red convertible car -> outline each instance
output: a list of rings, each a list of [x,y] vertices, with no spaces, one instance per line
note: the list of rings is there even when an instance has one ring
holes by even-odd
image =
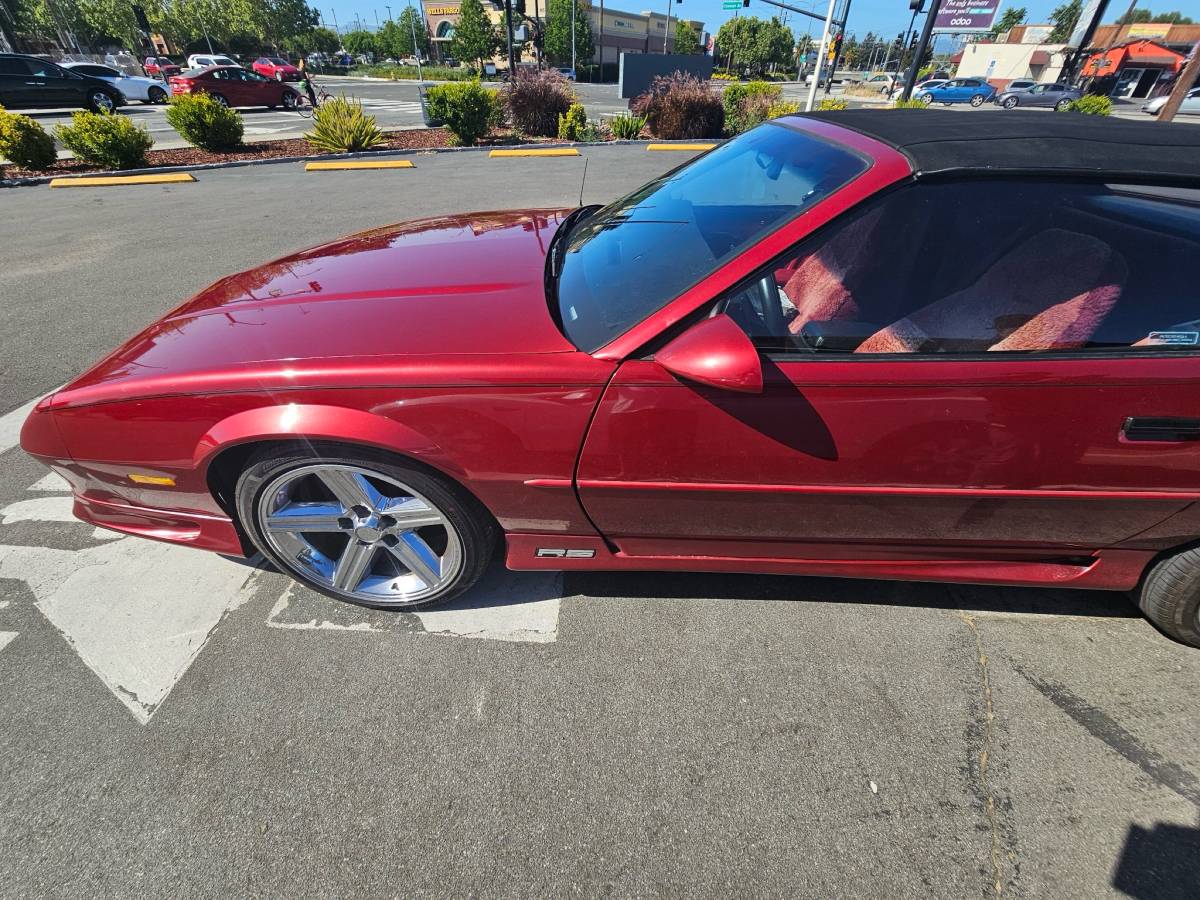
[[[215,282],[38,405],[23,428],[22,445],[72,483],[76,515],[94,525],[228,554],[262,554],[299,580],[342,601],[407,609],[448,599],[474,583],[501,544],[510,568],[764,572],[1136,591],[1142,610],[1166,633],[1200,646],[1200,130],[1179,126],[1032,113],[969,117],[946,111],[858,111],[787,117],[756,128],[605,207],[494,212],[423,220],[363,232]]]

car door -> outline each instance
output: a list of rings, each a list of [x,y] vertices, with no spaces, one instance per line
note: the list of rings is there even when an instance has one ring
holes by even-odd
[[[1200,88],[1193,88],[1187,95],[1183,101],[1180,108],[1180,112],[1196,114],[1200,114]]]
[[[255,72],[241,70],[240,74],[243,80],[247,105],[258,106],[266,106],[278,104],[279,99],[279,87],[275,81]]]
[[[622,364],[601,400],[580,457],[576,488],[591,520],[620,551],[631,556],[689,555],[781,559],[1073,556],[1137,544],[1138,536],[1200,500],[1200,295],[1189,272],[1200,255],[1200,207],[1137,187],[981,180],[910,185],[845,216],[762,269],[713,304],[740,325],[762,355],[763,391],[745,394],[672,376],[649,351]]]
[[[12,56],[0,56],[0,105],[10,108],[24,108],[32,105],[32,86],[28,83],[33,80],[29,68],[23,58]]]
[[[82,105],[84,99],[84,90],[85,82],[78,76],[72,77],[67,71],[48,61],[27,57],[26,61],[29,71],[29,77],[26,82],[29,91],[30,105],[36,108],[53,108]]]

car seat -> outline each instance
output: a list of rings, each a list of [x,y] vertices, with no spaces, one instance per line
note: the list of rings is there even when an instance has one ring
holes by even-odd
[[[990,350],[1034,350],[1084,346],[1119,298],[1127,272],[1123,259],[1106,243],[1096,237],[1051,227],[1033,235],[999,258],[972,284],[930,304],[876,332],[858,347],[856,353],[971,352]]]

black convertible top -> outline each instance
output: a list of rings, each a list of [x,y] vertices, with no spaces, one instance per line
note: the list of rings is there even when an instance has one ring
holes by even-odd
[[[930,109],[853,109],[810,113],[805,116],[846,127],[894,147],[909,158],[918,177],[954,173],[1031,173],[1121,177],[1143,180],[1200,181],[1200,129],[1197,125],[1130,120],[1048,111],[990,111],[977,113]]]

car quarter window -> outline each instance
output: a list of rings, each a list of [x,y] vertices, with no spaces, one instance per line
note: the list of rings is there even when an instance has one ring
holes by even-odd
[[[721,305],[764,351],[810,357],[827,354],[932,356],[1050,352],[1200,351],[1200,283],[1195,278],[1195,261],[1200,258],[1200,190],[1112,184],[1025,182],[995,179],[936,182],[906,186],[833,222],[721,300]]]
[[[14,58],[0,58],[0,75],[18,75],[23,76],[29,74],[29,70],[23,60]]]

